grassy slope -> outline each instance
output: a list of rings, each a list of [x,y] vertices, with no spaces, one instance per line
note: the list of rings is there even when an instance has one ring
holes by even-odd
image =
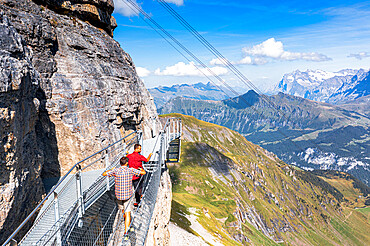
[[[205,228],[226,245],[241,245],[246,243],[243,239],[258,245],[274,245],[281,241],[293,245],[299,244],[320,245],[334,245],[338,244],[365,245],[370,239],[366,232],[370,229],[368,219],[368,211],[363,212],[348,208],[341,208],[338,201],[330,194],[324,193],[319,187],[302,181],[296,173],[300,171],[282,162],[272,154],[253,144],[237,133],[224,127],[200,121],[192,117],[175,114],[170,115],[181,117],[184,125],[181,162],[170,167],[173,184],[173,199],[176,204],[173,208],[178,217],[172,217],[173,221],[186,229],[191,230],[185,216],[187,208],[196,208],[198,220]],[[239,217],[244,214],[252,214],[252,210],[256,211],[256,220],[261,219],[263,225],[269,232],[264,234],[261,229],[257,230],[252,224],[251,220]],[[210,167],[214,169],[224,182],[212,174]],[[240,240],[236,244],[235,238]]]
[[[288,95],[280,94],[268,98],[288,117],[282,117],[263,100],[254,101],[253,107],[242,108],[244,101],[239,101],[238,105],[232,105],[231,101],[216,102],[212,101],[193,100],[185,98],[176,98],[167,103],[160,112],[166,113],[175,112],[194,116],[199,119],[218,124],[237,131],[253,142],[273,152],[289,163],[296,163],[301,166],[316,168],[314,163],[304,159],[301,153],[308,148],[314,148],[315,152],[311,157],[317,158],[321,155],[335,153],[337,161],[340,157],[351,158],[367,163],[366,155],[369,151],[370,141],[369,131],[370,119],[357,113],[344,110],[339,107]],[[347,170],[364,182],[369,182],[369,171],[364,167],[359,165],[355,168]],[[350,167],[349,163],[343,166],[336,166],[345,170]],[[248,102],[252,93],[248,92],[245,97]]]

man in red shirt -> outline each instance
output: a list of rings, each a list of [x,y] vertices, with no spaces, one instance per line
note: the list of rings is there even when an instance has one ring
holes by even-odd
[[[143,160],[144,162],[148,162],[150,159],[152,155],[152,153],[149,154],[148,158],[146,158],[142,155],[140,153],[142,149],[141,145],[139,144],[135,144],[134,147],[134,152],[126,156],[129,158],[128,164],[130,168],[133,168],[138,169],[143,168],[142,164]],[[142,193],[142,189],[143,181],[139,179],[141,178],[134,175],[132,181],[135,191],[136,189],[135,196],[136,203],[134,203],[134,206],[137,206],[140,201]]]
[[[125,234],[127,231],[131,221],[132,201],[133,192],[132,185],[132,180],[133,176],[145,175],[146,171],[141,168],[137,169],[129,168],[128,165],[128,158],[123,156],[120,160],[120,167],[113,169],[105,171],[102,175],[111,177],[112,175],[115,179],[115,194],[117,199],[118,207],[122,212],[124,216],[125,222]]]

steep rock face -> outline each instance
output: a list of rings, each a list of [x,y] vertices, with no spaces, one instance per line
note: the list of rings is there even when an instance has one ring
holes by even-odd
[[[32,62],[41,75],[41,88],[45,93],[42,103],[44,103],[50,117],[55,126],[55,133],[57,138],[59,154],[59,159],[62,169],[62,175],[75,162],[107,145],[111,141],[118,139],[128,131],[142,128],[148,136],[150,128],[156,117],[155,107],[149,94],[137,75],[132,61],[129,55],[122,50],[118,43],[105,33],[91,25],[73,17],[63,16],[32,2],[20,0],[14,7],[13,1],[5,1],[3,8],[10,18],[14,26],[24,38],[33,51],[33,58]]]
[[[34,206],[44,192],[41,179],[42,167],[45,160],[43,152],[37,148],[40,135],[42,135],[42,129],[40,129],[40,121],[39,112],[42,107],[37,96],[37,92],[40,78],[37,72],[33,67],[31,63],[31,51],[26,47],[22,38],[11,25],[7,17],[0,11],[0,54],[0,134],[1,138],[0,155],[0,159],[1,163],[0,168],[0,205],[1,209],[0,216],[0,239],[8,235],[6,232],[14,229],[20,222],[30,211],[30,207]],[[26,194],[32,193],[32,198]]]
[[[76,162],[117,140],[133,130],[142,129],[145,136],[149,136],[157,116],[156,110],[152,99],[137,75],[131,57],[121,49],[120,45],[86,14],[82,16],[74,11],[61,11],[55,6],[68,6],[59,3],[64,2],[73,5],[80,4],[89,4],[103,8],[112,9],[106,12],[113,11],[112,1],[87,0],[83,1],[0,0],[0,9],[7,20],[4,31],[0,32],[2,49],[14,49],[1,51],[2,62],[1,79],[1,137],[5,152],[1,152],[2,158],[1,187],[3,196],[1,202],[4,208],[14,209],[14,214],[3,213],[1,222],[7,217],[1,238],[5,238],[24,218],[34,207],[44,192],[41,178],[58,177],[64,174]],[[25,199],[18,199],[15,194],[21,194]]]
[[[35,0],[35,2],[39,3],[46,6],[51,9],[59,13],[67,15],[76,16],[82,20],[87,21],[93,25],[100,28],[104,29],[110,36],[113,36],[113,31],[117,25],[115,20],[112,14],[114,9],[114,5],[113,0]]]
[[[157,196],[155,208],[153,212],[153,216],[150,224],[145,245],[150,246],[161,246],[170,245],[169,223],[170,219],[171,211],[172,189],[172,186],[168,170],[167,170],[162,173],[160,185]]]

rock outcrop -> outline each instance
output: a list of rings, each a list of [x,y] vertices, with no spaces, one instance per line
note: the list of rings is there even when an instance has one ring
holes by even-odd
[[[112,14],[114,9],[114,5],[113,0],[35,0],[35,2],[47,7],[59,13],[64,15],[75,16],[82,20],[86,21],[97,27],[98,27],[104,30],[111,36],[113,36],[113,31],[117,26],[116,22]]]
[[[153,100],[136,73],[135,67],[130,57],[111,36],[114,25],[112,0],[81,0],[69,1],[47,0],[0,0],[1,22],[0,43],[1,79],[0,104],[1,140],[1,205],[2,209],[0,229],[0,237],[5,239],[34,207],[44,193],[42,178],[57,177],[66,173],[73,164],[117,140],[132,130],[142,129],[145,136],[149,136],[157,116]]]
[[[31,51],[25,44],[22,38],[10,23],[8,18],[0,11],[0,109],[0,134],[1,138],[0,159],[1,163],[0,168],[0,205],[1,209],[0,216],[0,228],[3,228],[0,234],[0,238],[4,237],[6,230],[13,230],[16,225],[20,222],[18,218],[23,219],[30,210],[28,207],[34,207],[36,202],[40,199],[44,191],[41,178],[43,164],[45,160],[42,152],[37,148],[40,135],[41,134],[39,113],[41,106],[37,95],[40,79],[39,75],[31,63]]]
[[[172,187],[168,169],[162,173],[159,190],[158,191],[155,207],[149,228],[147,236],[145,246],[163,246],[170,245],[170,235],[169,226],[171,211],[172,191]]]

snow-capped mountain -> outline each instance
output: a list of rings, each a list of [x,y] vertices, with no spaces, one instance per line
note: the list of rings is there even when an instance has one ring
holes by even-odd
[[[285,74],[282,79],[275,88],[275,92],[280,92],[317,101],[339,104],[349,100],[353,100],[359,97],[368,95],[370,86],[368,82],[369,74],[369,70],[359,69],[360,70],[347,69],[336,72],[328,72],[321,70],[308,70],[304,72],[297,70],[291,73]]]
[[[330,103],[335,104],[339,104],[360,98],[365,96],[370,95],[370,71],[364,72],[360,72],[353,76],[351,79],[350,83],[343,83],[343,84],[335,93],[331,95],[328,101]]]

